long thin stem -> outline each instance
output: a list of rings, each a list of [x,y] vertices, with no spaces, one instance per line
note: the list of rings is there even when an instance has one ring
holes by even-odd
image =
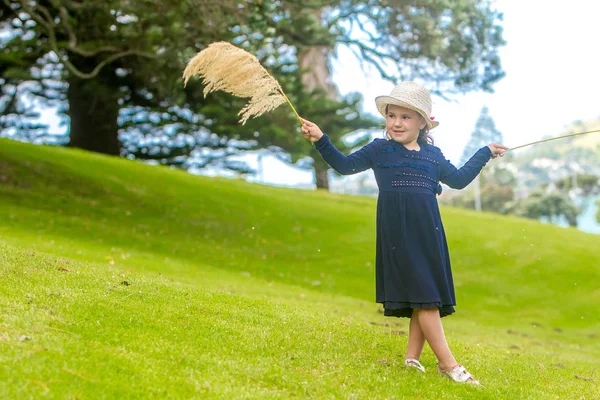
[[[285,94],[282,89],[279,89],[280,94],[281,94],[289,105],[296,116],[301,126],[302,124],[303,126],[303,122],[301,118],[292,104],[288,98]]]
[[[533,142],[511,148],[510,149],[505,151],[506,152],[510,151],[529,146],[534,144],[546,142],[554,140],[581,135],[598,132],[600,132],[600,130],[594,130],[590,131],[582,132],[572,134],[564,135],[552,138],[550,138]]]

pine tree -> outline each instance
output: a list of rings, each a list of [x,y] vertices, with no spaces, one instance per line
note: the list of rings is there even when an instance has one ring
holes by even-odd
[[[483,106],[480,112],[480,114],[477,120],[469,141],[465,147],[461,159],[461,164],[466,163],[474,154],[478,150],[482,147],[487,145],[490,143],[496,143],[500,144],[503,143],[503,134],[496,128],[494,120],[489,114],[489,110],[487,106]]]
[[[473,155],[476,151],[490,143],[503,143],[503,135],[496,127],[493,119],[489,114],[489,110],[487,106],[483,106],[480,113],[469,141],[465,147],[461,159],[461,164],[465,164]],[[482,173],[477,176],[474,182],[474,192],[475,208],[478,212],[482,210],[481,201],[481,177]]]

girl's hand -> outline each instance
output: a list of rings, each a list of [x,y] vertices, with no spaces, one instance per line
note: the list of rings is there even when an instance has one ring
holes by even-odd
[[[509,148],[503,145],[492,143],[488,145],[492,153],[491,158],[495,158],[499,156],[502,157],[504,153],[504,151],[509,150]]]
[[[302,118],[303,124],[301,129],[303,136],[309,140],[314,143],[320,139],[323,135],[323,133],[319,127],[315,124],[307,120]]]

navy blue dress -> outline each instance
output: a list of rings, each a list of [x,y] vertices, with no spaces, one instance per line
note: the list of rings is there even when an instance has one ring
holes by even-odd
[[[420,142],[420,150],[410,150],[393,140],[377,139],[347,157],[334,147],[326,134],[314,144],[316,148],[328,164],[343,176],[353,174],[373,168],[379,191],[377,206],[376,276],[376,302],[383,304],[385,316],[411,317],[414,308],[439,308],[441,317],[453,314],[456,301],[448,248],[436,196],[441,192],[440,181],[453,188],[462,189],[474,179],[489,160],[492,154],[487,145],[481,149],[459,170],[445,158],[438,147]]]

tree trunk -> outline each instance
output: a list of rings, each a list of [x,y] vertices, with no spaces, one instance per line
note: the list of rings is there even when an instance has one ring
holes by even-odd
[[[118,103],[119,89],[113,69],[105,67],[101,73],[94,79],[82,79],[72,76],[67,79],[69,86],[67,93],[67,97],[69,105],[70,129],[70,141],[69,146],[110,155],[120,155],[120,145],[118,134],[118,116],[120,108]]]
[[[328,191],[330,189],[328,177],[328,171],[329,167],[327,163],[323,159],[319,152],[313,147],[310,152],[309,156],[313,158],[314,162],[314,168],[316,185],[317,189],[323,189]]]
[[[300,51],[298,56],[300,67],[306,71],[302,76],[302,82],[305,89],[309,92],[319,89],[326,91],[326,97],[333,100],[337,100],[338,94],[336,86],[330,82],[330,77],[331,73],[328,62],[328,57],[331,49],[321,46],[307,47]]]
[[[327,166],[325,166],[315,165],[315,169],[316,185],[317,189],[323,189],[329,191],[328,170]]]
[[[309,46],[299,51],[298,56],[300,67],[306,71],[302,76],[302,82],[305,89],[309,92],[320,89],[325,91],[329,99],[337,100],[338,96],[337,88],[331,83],[330,78],[331,73],[328,62],[328,56],[331,50],[323,46]],[[317,189],[322,189],[329,190],[329,184],[327,171],[329,167],[324,163],[315,162],[315,173]],[[322,18],[320,9],[313,11],[319,20]]]
[[[481,212],[482,209],[481,202],[480,179],[480,174],[475,178],[474,187],[474,191],[475,209],[476,211]]]

